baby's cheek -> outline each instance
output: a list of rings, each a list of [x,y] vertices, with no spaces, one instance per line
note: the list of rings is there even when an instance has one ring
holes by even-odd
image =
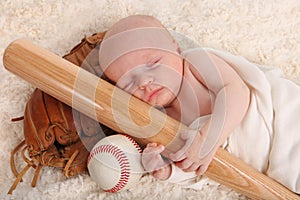
[[[175,95],[172,91],[168,90],[167,90],[159,96],[159,99],[161,103],[162,104],[164,105],[161,105],[165,107],[166,106],[174,100],[176,96]]]
[[[144,96],[142,91],[141,91],[137,89],[137,90],[131,92],[130,94],[131,94],[135,97],[143,101],[143,96]]]

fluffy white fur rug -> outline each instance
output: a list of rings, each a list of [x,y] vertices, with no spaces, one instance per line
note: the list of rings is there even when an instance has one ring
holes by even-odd
[[[159,0],[146,1],[140,0],[50,0],[46,1],[32,0],[1,0],[0,7],[0,54],[2,59],[4,50],[11,41],[18,38],[27,38],[44,47],[60,55],[67,53],[84,35],[89,35],[95,32],[106,30],[109,26],[121,18],[134,14],[145,14],[152,15],[160,19],[165,26],[192,39],[201,45],[224,50],[241,55],[256,63],[275,66],[283,69],[287,76],[293,79],[300,80],[300,38],[299,34],[300,26],[300,0],[277,1],[271,0],[260,1],[238,0],[167,0],[163,1]],[[23,139],[22,122],[12,123],[9,119],[23,115],[25,105],[34,88],[26,82],[4,70],[1,58],[0,79],[0,184],[0,199],[245,199],[245,197],[223,186],[205,185],[203,189],[199,191],[184,189],[176,185],[159,182],[148,176],[143,177],[139,185],[133,189],[115,194],[109,194],[102,192],[87,174],[68,179],[63,176],[60,170],[46,167],[42,169],[40,178],[36,188],[31,188],[30,183],[33,173],[32,169],[27,173],[12,195],[6,194],[14,179],[9,166],[10,151]],[[19,169],[25,165],[18,157],[17,164]]]

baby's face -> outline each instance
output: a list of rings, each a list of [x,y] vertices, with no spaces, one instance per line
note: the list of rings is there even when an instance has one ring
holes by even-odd
[[[182,80],[183,62],[182,57],[178,54],[156,49],[140,49],[126,54],[120,57],[111,64],[109,66],[104,73],[109,79],[116,83],[117,86],[138,98],[154,106],[165,107],[176,98],[180,88]]]

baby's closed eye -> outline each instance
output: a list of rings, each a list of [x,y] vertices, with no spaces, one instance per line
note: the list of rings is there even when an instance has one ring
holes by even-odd
[[[161,57],[159,56],[157,56],[153,58],[148,62],[146,63],[147,67],[157,67],[158,66],[161,59]]]

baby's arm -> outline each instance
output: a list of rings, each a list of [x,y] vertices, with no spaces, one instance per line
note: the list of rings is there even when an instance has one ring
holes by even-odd
[[[239,125],[247,111],[250,101],[250,92],[248,87],[237,73],[229,64],[219,57],[213,54],[203,51],[203,56],[199,59],[203,58],[204,59],[199,61],[204,63],[203,64],[199,64],[192,69],[195,76],[199,81],[205,81],[206,86],[215,96],[215,100],[212,112],[211,118],[204,126],[200,131],[204,134],[208,134],[207,136],[211,138],[216,136],[219,140],[215,142],[219,146],[223,144],[231,132]],[[218,75],[212,75],[215,71]],[[205,79],[201,78],[205,76]],[[197,61],[196,58],[194,63]]]
[[[221,144],[223,144],[229,135],[239,124],[242,120],[249,106],[249,89],[237,73],[232,68],[232,67],[223,60],[215,55],[208,53],[200,49],[188,53],[186,60],[194,66],[191,70],[197,80],[206,86],[210,92],[214,94],[215,100],[210,119],[200,130],[197,134],[190,134],[191,138],[186,137],[185,140],[187,140],[185,147],[174,154],[170,154],[170,158],[175,161],[177,166],[187,172],[194,171],[196,170],[199,175],[205,172],[215,153]]]

